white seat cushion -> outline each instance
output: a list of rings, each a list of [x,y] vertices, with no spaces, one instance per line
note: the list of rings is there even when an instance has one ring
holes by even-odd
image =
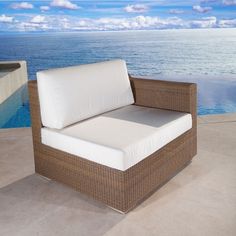
[[[149,108],[134,105],[130,105],[95,117],[60,130],[45,128],[41,128],[42,143],[52,147],[81,157],[100,164],[123,171],[129,168],[142,160],[182,134],[192,127],[192,118],[190,114],[159,109]]]
[[[99,114],[124,106],[134,103],[133,96],[128,75],[125,61],[121,60],[110,61],[78,66],[69,67],[38,72],[37,76],[39,97],[42,123],[47,127],[60,129],[72,124]]]

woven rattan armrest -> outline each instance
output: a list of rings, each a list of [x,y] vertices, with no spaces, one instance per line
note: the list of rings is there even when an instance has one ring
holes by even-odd
[[[197,104],[197,88],[196,84],[192,83],[176,82],[169,81],[155,80],[146,79],[130,77],[131,85],[132,85],[133,93],[135,97],[135,105],[150,107],[165,109],[191,113],[193,120],[193,126],[196,126]]]

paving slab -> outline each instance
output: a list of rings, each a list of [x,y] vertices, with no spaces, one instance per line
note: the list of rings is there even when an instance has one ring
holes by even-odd
[[[103,235],[110,236],[128,236],[132,235],[139,236],[186,236],[227,236],[236,236],[236,230],[236,144],[236,131],[235,114],[226,115],[202,116],[198,118],[198,154],[188,166],[139,206],[126,215],[121,215],[100,203],[92,200],[68,187],[50,180],[45,179],[34,173],[32,142],[30,128],[1,130],[0,131],[0,236],[24,236],[48,236],[59,235],[74,236],[92,235],[97,236]]]

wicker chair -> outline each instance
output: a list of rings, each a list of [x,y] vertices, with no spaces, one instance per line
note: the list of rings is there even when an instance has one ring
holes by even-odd
[[[30,104],[32,128],[34,151],[35,169],[36,173],[69,186],[88,196],[105,204],[121,212],[126,213],[143,201],[162,185],[175,175],[189,163],[197,151],[197,145],[196,98],[196,84],[191,83],[173,82],[135,78],[129,76],[133,94],[134,94],[135,105],[145,107],[157,108],[188,113],[192,115],[192,128],[182,134],[158,150],[134,165],[124,171],[106,166],[46,145],[42,143],[41,134],[42,124],[38,91],[37,81],[29,81],[28,85],[29,89]]]

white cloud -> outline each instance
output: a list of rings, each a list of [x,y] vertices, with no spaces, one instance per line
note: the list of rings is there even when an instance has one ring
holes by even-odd
[[[129,5],[124,8],[124,10],[128,13],[142,13],[147,12],[149,8],[145,5],[141,4],[136,4],[132,5]]]
[[[17,30],[20,31],[48,31],[53,29],[49,27],[51,26],[48,26],[48,24],[39,24],[28,22],[20,22],[17,26]]]
[[[212,10],[212,8],[210,7],[201,7],[200,5],[196,5],[192,7],[193,10],[199,13],[206,13]]]
[[[171,14],[182,14],[185,12],[183,10],[179,9],[170,9],[169,12]]]
[[[217,18],[213,16],[209,17],[205,17],[198,20],[195,20],[191,22],[190,23],[191,28],[213,28],[217,26]]]
[[[67,20],[66,24],[66,28],[68,29],[75,30],[131,30],[152,29],[158,29],[173,28],[177,27],[178,28],[185,24],[184,23],[182,19],[176,17],[172,17],[164,20],[157,17],[154,17],[144,16],[141,15],[136,17],[130,18],[111,18],[89,19],[81,19],[77,21],[74,19]]]
[[[46,11],[50,10],[50,7],[48,6],[40,6],[40,10],[42,11]]]
[[[223,0],[223,4],[229,6],[234,6],[235,5],[236,7],[236,0]]]
[[[96,19],[92,18],[82,18],[75,16],[47,15],[36,15],[34,16],[29,16],[28,20],[24,19],[24,21],[18,21],[8,18],[0,16],[0,20],[4,18],[4,21],[12,21],[12,23],[6,25],[10,30],[27,31],[105,31],[109,30],[111,31],[134,30],[147,30],[154,29],[152,30],[163,29],[172,29],[205,28],[223,28],[236,27],[236,19],[218,20],[215,16],[207,17],[203,17],[199,19],[192,20],[188,20],[177,17],[173,17],[163,18],[147,16],[140,15],[135,17],[111,18],[100,18]]]
[[[219,27],[224,28],[231,28],[236,27],[236,19],[233,19],[229,20],[220,20],[219,23]]]
[[[14,18],[13,17],[7,16],[5,14],[1,14],[3,15],[0,15],[0,22],[3,23],[9,23],[13,22]]]
[[[33,23],[38,24],[45,23],[45,16],[37,15],[38,16],[34,16],[31,20],[30,22]]]
[[[26,2],[21,2],[19,3],[13,3],[11,6],[11,8],[16,9],[33,9],[34,8],[33,4]]]
[[[52,25],[54,19],[55,21],[54,17],[50,17],[49,16],[47,20],[46,17],[47,16],[37,15],[33,17],[27,21],[19,22],[16,24],[15,25],[15,29],[16,27],[17,31],[48,31],[53,30]],[[49,24],[48,19],[51,21]]]
[[[76,10],[80,8],[77,4],[75,4],[68,0],[53,0],[50,4],[51,6],[56,7],[67,9],[72,10]]]
[[[218,1],[220,0],[202,0],[199,2],[204,3],[213,3]]]

